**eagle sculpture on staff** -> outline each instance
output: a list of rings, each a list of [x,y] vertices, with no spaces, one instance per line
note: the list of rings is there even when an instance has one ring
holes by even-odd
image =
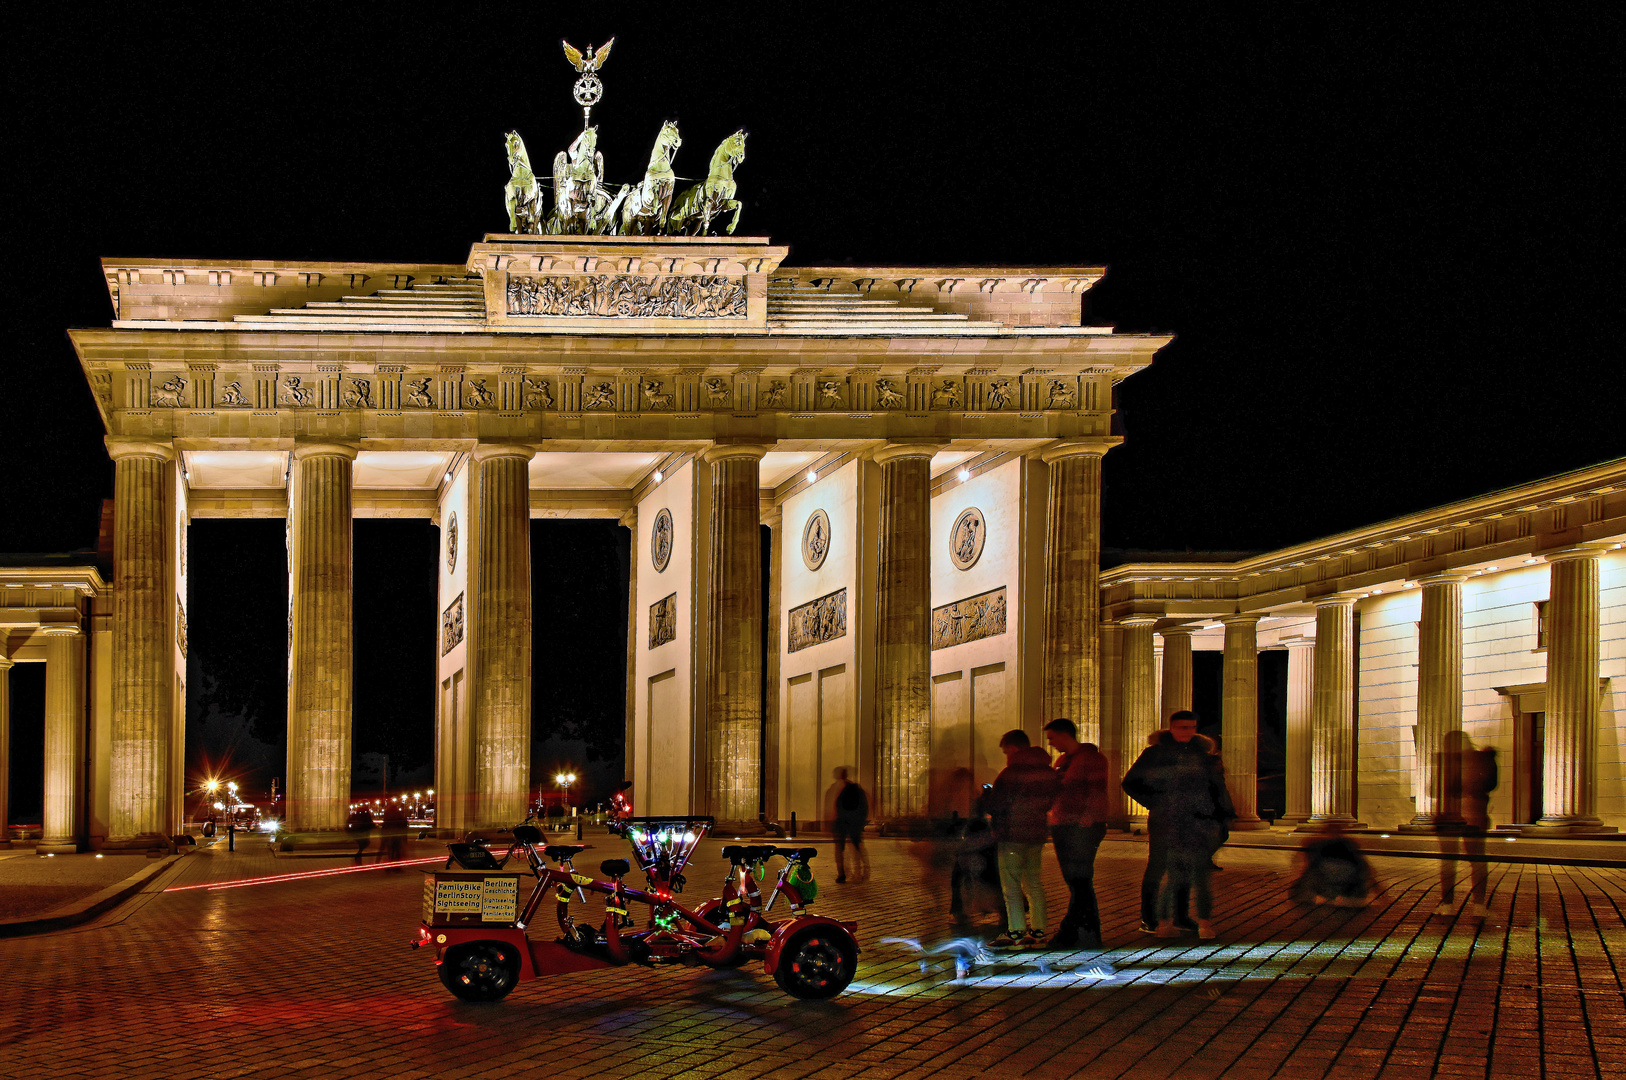
[[[590,74],[597,72],[607,58],[613,45],[613,37],[595,52],[591,44],[588,49],[586,55],[565,41],[561,41],[566,57],[579,73]]]
[[[584,130],[589,126],[591,107],[599,101],[603,94],[603,84],[596,74],[609,55],[614,42],[613,37],[597,50],[590,45],[585,54],[561,39],[566,58],[580,74],[573,87],[573,98],[584,110]]]

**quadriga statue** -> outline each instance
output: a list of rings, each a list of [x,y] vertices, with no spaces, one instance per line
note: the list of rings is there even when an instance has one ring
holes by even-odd
[[[588,127],[577,136],[567,152],[562,151],[556,155],[553,168],[555,203],[554,211],[548,222],[548,232],[554,234],[595,235],[605,233],[613,223],[620,203],[627,193],[626,188],[612,200],[603,184],[604,158],[597,148],[597,127]]]
[[[545,212],[545,192],[532,170],[524,142],[517,132],[511,131],[505,135],[510,178],[504,190],[510,233],[539,234],[543,232]]]
[[[656,138],[644,179],[638,184],[623,187],[621,195],[622,202],[618,232],[623,235],[659,235],[666,225],[676,180],[671,161],[682,142],[675,122],[665,122]]]

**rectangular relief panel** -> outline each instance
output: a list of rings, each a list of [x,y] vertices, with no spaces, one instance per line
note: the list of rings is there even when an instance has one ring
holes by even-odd
[[[649,648],[653,649],[676,639],[676,592],[650,605],[649,622]]]
[[[934,651],[1005,633],[1007,628],[1007,588],[1000,588],[933,609],[932,646]]]
[[[845,637],[847,632],[847,590],[843,588],[791,609],[788,616],[789,630],[788,652],[793,653],[812,646]]]
[[[819,715],[817,691],[811,673],[787,680],[787,729],[785,743],[785,767],[787,805],[783,811],[786,817],[793,811],[803,823],[818,820],[820,787],[819,732]]]
[[[444,656],[464,639],[464,594],[460,592],[443,613],[442,624],[442,642],[441,655]]]
[[[656,815],[680,814],[687,810],[689,751],[689,724],[680,707],[681,686],[673,669],[649,678],[647,696],[648,745],[645,759],[649,769],[646,813]]]
[[[932,736],[931,776],[929,782],[929,808],[934,815],[946,815],[956,810],[962,815],[969,814],[972,798],[972,760],[971,729],[964,675],[960,670],[933,676],[931,708]]]
[[[972,670],[970,742],[974,786],[991,783],[1005,765],[1004,755],[999,744],[1004,732],[1020,727],[1007,694],[1006,664],[999,663]]]

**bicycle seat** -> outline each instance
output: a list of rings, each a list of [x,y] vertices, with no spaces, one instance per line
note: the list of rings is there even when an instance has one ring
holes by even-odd
[[[771,849],[759,846],[730,845],[723,848],[721,852],[722,856],[736,863],[757,861],[771,854]]]
[[[448,844],[449,854],[459,867],[469,870],[497,870],[502,865],[491,852],[481,845],[465,843]]]
[[[549,845],[544,848],[544,854],[549,858],[559,861],[570,859],[581,852],[587,849],[588,845]]]
[[[543,837],[540,829],[529,825],[519,825],[513,829],[512,834],[517,842],[528,844],[535,844],[541,841]]]
[[[817,849],[809,847],[805,848],[788,848],[774,847],[773,853],[790,860],[796,860],[809,861],[817,855]]]
[[[623,877],[630,873],[631,865],[629,861],[624,859],[604,860],[600,865],[601,872],[609,877],[616,878]]]

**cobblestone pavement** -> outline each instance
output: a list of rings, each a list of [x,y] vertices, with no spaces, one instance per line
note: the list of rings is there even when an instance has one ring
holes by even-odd
[[[1251,1077],[1620,1076],[1626,1073],[1626,1003],[1616,957],[1626,951],[1626,871],[1610,868],[1492,864],[1489,919],[1435,916],[1438,865],[1430,860],[1377,858],[1382,893],[1366,910],[1295,908],[1284,895],[1291,867],[1286,852],[1225,849],[1216,883],[1217,942],[1157,941],[1135,931],[1144,845],[1109,839],[1097,864],[1109,948],[1101,952],[1011,956],[977,966],[967,978],[884,937],[936,942],[953,935],[943,894],[925,884],[905,842],[873,841],[874,876],[865,884],[834,886],[827,848],[816,862],[823,884],[816,910],[859,922],[864,955],[851,990],[833,1002],[799,1002],[784,996],[759,967],[717,972],[701,969],[608,969],[524,983],[501,1004],[461,1004],[439,986],[429,954],[405,948],[417,927],[420,873],[368,871],[223,889],[158,890],[350,865],[342,860],[274,860],[259,850],[200,851],[115,912],[70,931],[0,942],[0,1074],[10,1077],[378,1077],[889,1077]],[[696,858],[691,895],[713,893],[723,865],[709,842]],[[1053,910],[1062,911],[1064,890],[1047,851],[1047,891]],[[620,856],[619,841],[599,837],[593,856]]]
[[[37,916],[68,903],[87,898],[145,868],[147,861],[144,857],[130,856],[99,857],[92,853],[39,856],[30,848],[0,852],[0,919]]]

